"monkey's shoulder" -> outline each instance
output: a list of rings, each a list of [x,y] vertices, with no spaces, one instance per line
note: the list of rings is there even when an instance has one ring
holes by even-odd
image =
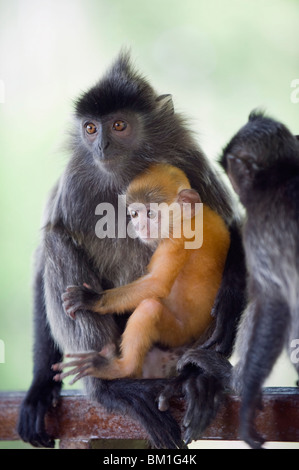
[[[270,217],[270,213],[275,218],[279,217],[283,220],[287,221],[291,221],[293,219],[298,219],[299,211],[299,175],[295,175],[286,180],[281,182],[282,183],[275,188],[272,188],[271,193],[270,190],[265,200],[265,205],[264,209],[266,209],[268,205],[268,213],[267,217]]]
[[[290,202],[291,201],[298,209],[299,205],[299,175],[297,175],[289,180],[286,186],[285,191],[286,196]]]

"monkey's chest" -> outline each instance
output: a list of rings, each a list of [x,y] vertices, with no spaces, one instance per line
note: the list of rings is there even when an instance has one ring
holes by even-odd
[[[117,287],[127,284],[138,278],[144,274],[149,261],[152,255],[152,251],[141,245],[135,240],[128,238],[111,238],[113,239],[107,238],[94,240],[90,247],[90,255],[93,260],[96,269],[100,277],[108,281],[112,286]]]

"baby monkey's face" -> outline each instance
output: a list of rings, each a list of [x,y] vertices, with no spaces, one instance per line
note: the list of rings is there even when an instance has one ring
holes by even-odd
[[[152,204],[132,203],[128,208],[128,209],[135,232],[139,239],[145,243],[150,244],[154,244],[160,237],[159,230],[161,223],[161,215],[158,210],[153,209]]]

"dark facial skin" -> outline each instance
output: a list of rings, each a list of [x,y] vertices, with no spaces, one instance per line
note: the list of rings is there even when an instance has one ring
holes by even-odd
[[[134,149],[138,148],[138,144],[141,134],[141,119],[136,115],[124,111],[105,116],[101,120],[93,119],[82,123],[82,137],[95,160],[103,169],[109,171],[109,168],[117,166],[118,161],[125,156],[130,154]]]

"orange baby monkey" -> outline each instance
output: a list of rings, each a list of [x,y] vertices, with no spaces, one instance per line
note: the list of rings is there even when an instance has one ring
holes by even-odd
[[[74,318],[76,311],[88,310],[102,314],[121,314],[133,311],[127,323],[121,339],[120,356],[108,353],[112,350],[109,345],[100,352],[92,352],[68,354],[74,359],[67,363],[54,364],[53,368],[58,371],[68,367],[75,367],[70,372],[56,374],[55,379],[60,380],[71,374],[77,374],[73,382],[87,375],[105,379],[113,379],[125,377],[141,377],[145,356],[156,342],[171,348],[182,346],[200,338],[212,321],[211,311],[219,288],[230,242],[229,232],[221,217],[207,206],[202,206],[198,193],[192,189],[184,172],[177,168],[168,164],[156,164],[134,179],[127,189],[126,197],[134,234],[143,242],[152,246],[154,251],[145,275],[129,284],[98,293],[94,291],[88,286],[70,286],[62,297],[65,311],[70,316]]]

